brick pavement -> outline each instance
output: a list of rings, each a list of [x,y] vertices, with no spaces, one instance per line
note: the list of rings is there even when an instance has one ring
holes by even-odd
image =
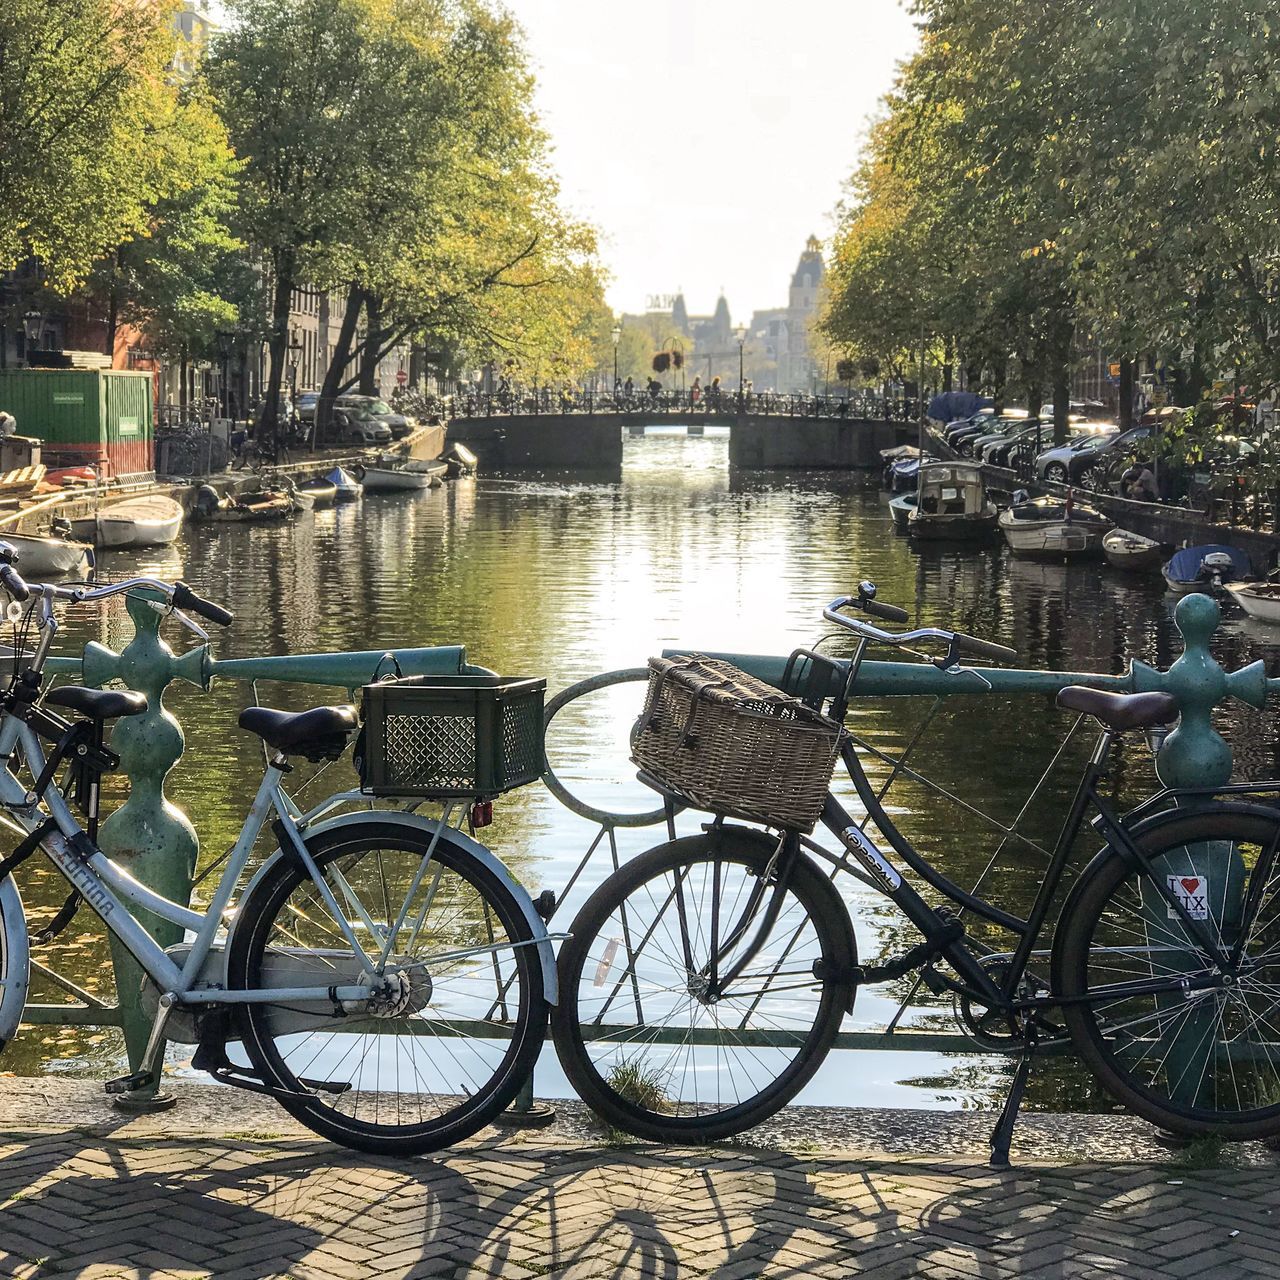
[[[236,1107],[215,1133],[203,1107],[136,1121],[117,1120],[103,1106],[92,1124],[48,1082],[40,1083],[47,1112],[65,1111],[63,1124],[32,1106],[30,1093],[0,1112],[0,1276],[296,1278],[554,1276],[571,1280],[700,1277],[728,1280],[774,1277],[925,1276],[945,1280],[1014,1276],[1237,1277],[1280,1276],[1280,1160],[1257,1147],[1225,1167],[1193,1168],[1187,1157],[1165,1152],[1117,1160],[1063,1160],[1036,1150],[1015,1169],[998,1175],[964,1152],[946,1157],[728,1146],[692,1150],[610,1145],[571,1134],[488,1131],[472,1143],[439,1157],[400,1162],[357,1156],[312,1139],[283,1119],[270,1130],[245,1131]],[[1091,1157],[1091,1127],[1083,1124],[1077,1151]],[[19,1109],[34,1117],[25,1136],[14,1134]],[[207,1132],[183,1134],[194,1117]]]

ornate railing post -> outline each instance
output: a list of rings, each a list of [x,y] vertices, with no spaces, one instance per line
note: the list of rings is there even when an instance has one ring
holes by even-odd
[[[185,739],[178,721],[163,706],[163,694],[173,679],[181,677],[203,686],[204,647],[197,647],[178,657],[158,633],[163,614],[142,591],[127,598],[126,606],[136,634],[119,655],[97,642],[86,646],[82,663],[85,682],[96,686],[116,677],[148,697],[148,710],[141,715],[122,719],[113,726],[110,742],[130,783],[127,801],[101,824],[98,843],[107,855],[126,866],[139,882],[183,905],[189,902],[199,845],[197,834],[187,816],[164,796],[164,781],[182,755]],[[111,944],[119,1007],[131,1071],[139,1070],[151,1022],[140,1006],[143,971],[112,935]],[[117,1105],[128,1111],[159,1109],[173,1104],[154,1084],[116,1099]],[[139,910],[136,914],[164,947],[181,941],[182,929]]]

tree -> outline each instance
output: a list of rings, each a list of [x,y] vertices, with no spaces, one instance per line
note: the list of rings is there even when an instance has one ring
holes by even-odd
[[[28,257],[38,258],[48,286],[64,293],[82,282],[103,252],[146,228],[150,206],[169,189],[171,176],[158,138],[171,114],[177,91],[167,72],[175,49],[174,0],[134,3],[129,0],[6,0],[0,11],[0,272],[9,270]]]

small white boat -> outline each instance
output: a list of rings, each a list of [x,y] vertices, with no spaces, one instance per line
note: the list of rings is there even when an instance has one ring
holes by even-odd
[[[895,531],[902,533],[908,532],[911,513],[915,510],[917,502],[917,493],[903,493],[893,496],[889,503],[889,507]]]
[[[93,543],[103,549],[116,549],[168,545],[176,539],[180,531],[184,514],[181,504],[165,495],[154,494],[129,498],[102,508],[92,515],[71,520],[71,528],[73,536]]]
[[[1043,497],[1017,504],[1000,513],[999,526],[1011,550],[1016,554],[1069,558],[1095,554],[1100,550],[1103,538],[1110,528],[1110,522],[1093,509],[1074,502],[1071,498]]]
[[[908,531],[913,537],[929,540],[949,540],[972,539],[988,535],[997,527],[998,509],[987,496],[981,470],[977,465],[948,462],[929,462],[920,467],[916,505],[908,514]]]
[[[361,468],[363,485],[366,493],[381,492],[423,490],[432,487],[433,474],[426,470],[412,470],[408,466],[390,467],[365,465]],[[441,464],[441,473],[445,469]]]
[[[64,537],[16,534],[4,532],[0,537],[16,551],[18,558],[16,568],[22,577],[33,580],[70,575],[85,575],[94,566],[94,551],[91,545]]]
[[[1160,542],[1116,527],[1104,536],[1102,544],[1106,561],[1114,567],[1128,571],[1143,572],[1158,569],[1163,562],[1163,552]]]
[[[1248,615],[1267,623],[1280,624],[1280,584],[1265,582],[1233,582],[1224,584],[1225,589]]]
[[[304,506],[309,505],[313,509],[323,509],[333,506],[336,500],[336,487],[332,481],[321,477],[317,477],[303,481],[295,486],[294,492],[295,504],[300,500]]]
[[[335,486],[335,500],[339,503],[353,501],[361,497],[363,490],[362,483],[341,467],[336,467],[324,477]]]

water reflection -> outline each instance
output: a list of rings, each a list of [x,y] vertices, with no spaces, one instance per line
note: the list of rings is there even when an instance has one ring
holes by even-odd
[[[1181,650],[1160,578],[1132,577],[1097,564],[1055,565],[1012,560],[995,541],[981,549],[915,548],[893,533],[886,502],[870,476],[729,474],[724,431],[712,428],[700,439],[669,431],[626,440],[621,481],[486,476],[415,495],[380,495],[278,526],[191,526],[176,548],[147,559],[110,558],[111,573],[143,566],[170,577],[181,571],[202,593],[235,606],[237,625],[212,639],[216,657],[464,642],[472,660],[511,675],[545,674],[551,691],[602,671],[639,665],[666,646],[783,654],[824,634],[819,607],[863,577],[877,581],[882,599],[907,606],[918,623],[953,626],[1015,646],[1026,666],[1119,673],[1132,656],[1165,668]],[[913,764],[1006,826],[1012,821],[1073,720],[1044,699],[962,695],[946,700],[916,748]],[[220,681],[210,693],[175,685],[167,701],[187,731],[187,754],[170,779],[169,794],[191,814],[201,834],[204,866],[234,839],[262,767],[256,742],[236,728],[236,714],[255,694],[247,685]],[[1011,910],[1027,905],[1043,859],[965,809],[941,803],[919,782],[906,777],[890,793],[894,812],[913,839],[962,884],[988,883]],[[621,685],[584,701],[558,720],[548,746],[558,774],[588,801],[625,811],[653,807],[626,763],[625,733],[640,704],[641,686]],[[539,786],[504,796],[487,837],[534,891],[566,885],[596,832]],[[992,1072],[974,1061],[894,1054],[892,1063],[858,1070],[881,1085],[850,1099],[841,1063],[818,1075],[809,1099],[947,1105],[988,1096]],[[119,1052],[114,1037],[68,1030],[25,1033],[2,1061],[8,1070],[36,1072],[43,1058],[95,1062]],[[907,744],[932,707],[932,699],[872,699],[858,705],[851,726],[888,752]],[[1271,718],[1235,705],[1218,716],[1246,777],[1275,771],[1276,733]],[[854,914],[861,954],[871,957],[914,940],[885,901],[851,881],[841,888]],[[1090,743],[1084,734],[1024,818],[1028,836],[1045,846]],[[1213,648],[1228,668],[1262,657],[1280,664],[1280,638],[1236,618],[1223,625]],[[77,981],[102,988],[96,927],[83,911],[59,950],[60,962]],[[1141,795],[1155,785],[1145,746],[1136,742],[1119,754],[1113,780],[1123,796]],[[91,637],[118,648],[129,632],[120,607],[71,623],[69,651]],[[850,1027],[883,1026],[910,983],[860,994]],[[344,694],[263,682],[256,695],[268,704],[300,709]],[[1088,1101],[1089,1085],[1066,1066],[1040,1086],[1039,1102]],[[606,845],[580,875],[563,908],[566,920],[612,865]],[[39,917],[64,896],[47,871],[31,870],[22,884]],[[304,789],[313,798],[354,781],[344,761]],[[660,838],[651,830],[621,830],[617,856],[630,857]],[[948,1006],[921,1005],[906,1021],[945,1025]],[[557,1072],[549,1063],[539,1087],[554,1087]]]

